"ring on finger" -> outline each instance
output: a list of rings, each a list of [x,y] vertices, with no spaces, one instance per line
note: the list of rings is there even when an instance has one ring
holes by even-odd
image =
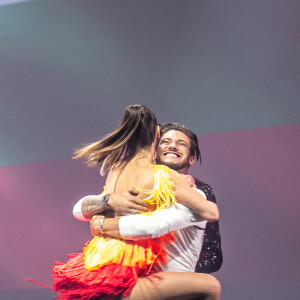
[[[134,208],[131,213],[133,215],[137,214],[136,213],[136,210]]]

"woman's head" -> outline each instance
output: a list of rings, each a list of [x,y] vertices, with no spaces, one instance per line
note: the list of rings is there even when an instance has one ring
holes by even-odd
[[[87,163],[90,166],[101,166],[101,172],[102,174],[116,163],[123,165],[129,161],[141,150],[149,146],[151,146],[155,139],[157,124],[156,118],[152,111],[145,106],[136,104],[128,106],[125,110],[121,124],[115,131],[107,135],[106,137],[99,141],[88,145],[75,151],[75,158],[86,157]]]

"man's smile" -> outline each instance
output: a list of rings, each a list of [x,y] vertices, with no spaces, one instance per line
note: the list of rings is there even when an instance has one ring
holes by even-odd
[[[174,157],[179,158],[182,156],[178,153],[173,151],[167,151],[162,154],[166,157]]]

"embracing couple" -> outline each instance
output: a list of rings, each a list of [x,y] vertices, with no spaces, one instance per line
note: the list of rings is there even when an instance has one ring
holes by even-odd
[[[126,108],[121,124],[117,129],[99,141],[76,150],[75,158],[85,157],[88,165],[101,167],[101,174],[108,172],[104,192],[100,195],[86,196],[75,205],[73,213],[76,218],[83,221],[91,220],[91,232],[94,237],[85,247],[82,253],[75,254],[65,263],[58,263],[53,267],[54,287],[62,299],[220,299],[221,286],[217,279],[208,273],[218,270],[222,263],[222,256],[218,226],[219,213],[212,190],[208,185],[187,174],[188,168],[201,158],[196,135],[181,124],[171,123],[158,126],[155,115],[144,105],[132,105]]]

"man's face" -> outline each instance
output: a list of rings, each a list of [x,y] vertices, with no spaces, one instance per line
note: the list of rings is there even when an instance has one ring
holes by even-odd
[[[156,156],[156,162],[159,164],[163,164],[179,172],[179,173],[186,174],[189,167],[193,165],[195,160],[193,156],[190,155],[190,141],[188,137],[182,132],[177,130],[169,130],[162,136],[158,145]]]

